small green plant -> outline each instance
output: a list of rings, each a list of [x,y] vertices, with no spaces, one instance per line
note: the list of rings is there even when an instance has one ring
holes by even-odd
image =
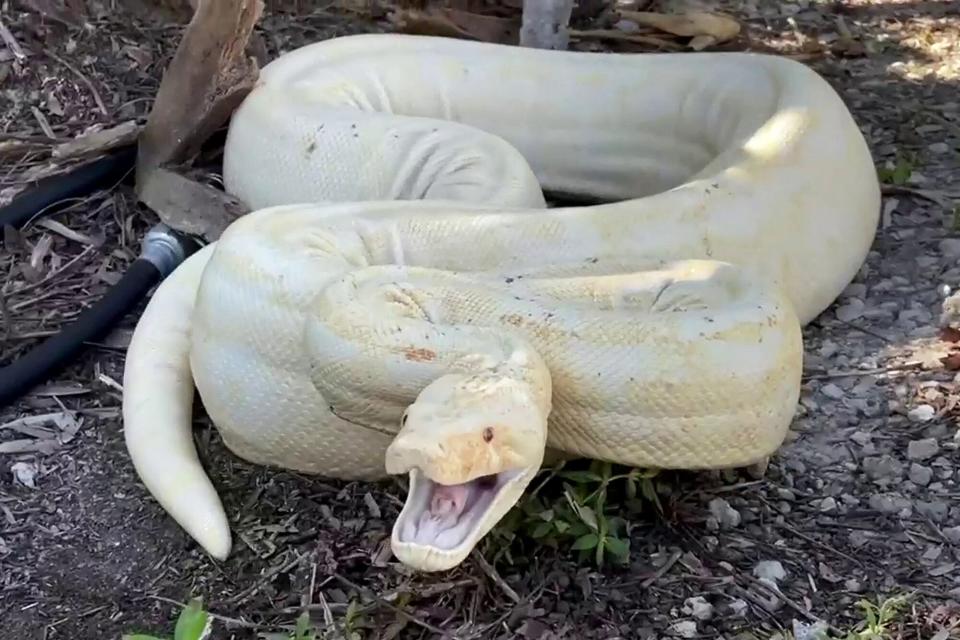
[[[540,476],[547,476],[516,505],[492,532],[486,548],[493,549],[494,562],[504,559],[512,564],[511,547],[514,543],[522,545],[526,537],[538,545],[578,552],[580,562],[590,560],[599,567],[608,562],[624,564],[630,560],[629,523],[616,513],[638,514],[643,510],[645,501],[654,504],[658,511],[662,511],[653,481],[657,473],[638,469],[620,468],[607,462],[593,461],[587,469],[566,469],[565,464],[542,470]]]
[[[212,617],[203,609],[201,598],[193,598],[181,612],[176,623],[173,640],[203,640],[208,637],[212,629]],[[167,640],[169,639],[145,634],[126,634],[122,636],[122,640]]]
[[[897,185],[903,185],[908,181],[912,174],[915,167],[915,157],[911,155],[900,154],[898,151],[895,163],[891,166],[883,166],[878,168],[878,176],[882,183]]]
[[[201,598],[193,598],[181,611],[175,626],[173,640],[204,640],[211,635],[213,624],[213,616],[204,609]],[[297,619],[293,633],[261,634],[260,638],[270,638],[270,640],[319,640],[308,613],[304,611]],[[171,640],[169,637],[160,637],[147,634],[123,634],[121,640]]]
[[[295,629],[293,634],[291,637],[292,640],[317,640],[317,636],[314,628],[308,613],[305,610],[297,619]]]
[[[890,627],[897,619],[902,610],[910,599],[910,594],[904,594],[884,599],[877,604],[869,600],[863,599],[856,603],[864,613],[864,621],[857,625],[856,631],[849,632],[844,640],[885,640],[890,637]]]

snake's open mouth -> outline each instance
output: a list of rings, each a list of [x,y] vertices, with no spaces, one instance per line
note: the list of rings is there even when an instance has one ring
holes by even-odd
[[[446,485],[431,481],[420,469],[411,470],[409,492],[405,507],[397,522],[397,543],[431,547],[442,552],[455,549],[473,538],[485,514],[504,489],[523,475],[523,470],[511,470],[479,477],[463,484]]]

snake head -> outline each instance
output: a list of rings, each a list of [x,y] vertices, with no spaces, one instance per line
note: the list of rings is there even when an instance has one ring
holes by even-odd
[[[410,485],[405,505],[393,527],[392,552],[405,564],[424,571],[440,571],[455,567],[516,503],[542,464],[546,443],[546,416],[541,397],[526,382],[491,374],[472,375],[448,374],[428,385],[405,411],[400,431],[386,452],[386,471],[391,474],[409,474]]]

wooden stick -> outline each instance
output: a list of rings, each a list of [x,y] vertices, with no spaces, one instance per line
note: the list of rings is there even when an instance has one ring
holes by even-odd
[[[245,49],[263,9],[263,0],[200,0],[171,62],[164,75],[147,123],[140,138],[137,165],[137,192],[142,194],[156,170],[165,166],[183,163],[197,153],[203,143],[228,120],[233,111],[255,84],[259,71],[256,61],[246,55]]]

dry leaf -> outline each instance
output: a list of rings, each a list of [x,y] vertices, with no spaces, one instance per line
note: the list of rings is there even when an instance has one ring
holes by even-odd
[[[389,13],[388,18],[398,31],[411,34],[439,36],[515,45],[518,41],[519,20],[484,15],[451,9],[431,9],[425,10],[401,9]]]
[[[704,42],[715,43],[725,42],[734,38],[740,33],[740,25],[736,20],[724,14],[708,12],[690,12],[682,14],[664,14],[652,12],[626,11],[620,11],[619,15],[623,18],[644,26],[648,26],[674,35],[694,38],[690,45],[705,46]]]
[[[682,46],[672,41],[653,36],[634,33],[629,33],[617,30],[581,30],[571,29],[569,32],[571,38],[588,39],[611,40],[652,46],[658,48],[679,51],[683,49]]]
[[[940,358],[939,359],[945,369],[952,371],[960,370],[960,352],[954,352]]]
[[[153,61],[153,54],[149,49],[142,47],[130,45],[126,45],[121,50],[121,52],[133,61],[139,69],[146,70]]]

